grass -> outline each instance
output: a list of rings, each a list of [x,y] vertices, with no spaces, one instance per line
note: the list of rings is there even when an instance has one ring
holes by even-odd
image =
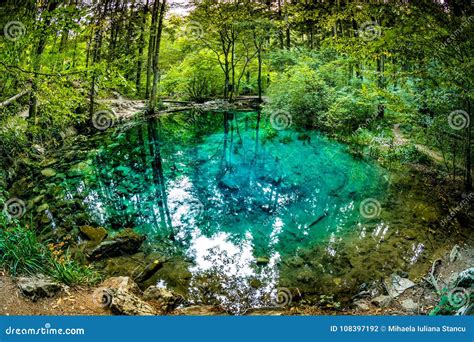
[[[10,274],[14,276],[21,275],[32,275],[41,274],[49,276],[58,281],[67,285],[92,284],[97,283],[100,279],[99,274],[89,267],[80,264],[70,257],[69,253],[49,248],[39,241],[34,231],[14,223],[6,223],[6,219],[0,222],[0,267],[3,267]]]

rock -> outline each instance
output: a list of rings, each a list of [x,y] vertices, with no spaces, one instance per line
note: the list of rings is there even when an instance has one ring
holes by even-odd
[[[53,297],[62,289],[62,285],[47,277],[40,275],[32,277],[22,277],[18,278],[18,286],[22,294],[31,299],[35,301],[39,299],[49,297],[47,298]]]
[[[120,290],[136,294],[138,295],[141,294],[141,291],[136,283],[129,277],[112,277],[107,279],[102,283],[102,287],[113,290]]]
[[[36,209],[37,213],[40,213],[44,212],[49,209],[49,205],[48,204],[44,204],[40,206]]]
[[[270,262],[269,258],[265,257],[257,257],[256,260],[257,265],[261,266],[266,265]]]
[[[416,303],[410,298],[411,299],[406,299],[402,301],[400,303],[403,308],[407,311],[414,312],[418,310],[418,304]]]
[[[97,260],[102,259],[108,257],[114,257],[124,255],[128,255],[135,254],[139,249],[142,244],[145,240],[145,237],[134,232],[130,229],[126,229],[121,233],[109,240],[104,241],[94,248],[89,252],[89,259],[93,260]]]
[[[48,178],[50,177],[54,177],[56,175],[56,171],[54,169],[50,168],[46,168],[42,170],[41,173],[44,177]]]
[[[81,226],[79,229],[82,234],[92,241],[99,242],[103,241],[107,236],[108,234],[107,230],[105,228],[101,227]]]
[[[459,273],[457,277],[455,283],[457,288],[458,287],[469,288],[474,286],[474,266],[470,268],[465,270]]]
[[[407,278],[403,278],[396,274],[392,274],[389,280],[384,281],[386,289],[387,289],[388,293],[391,297],[396,298],[401,295],[404,291],[416,285],[413,282]]]
[[[192,306],[181,309],[179,311],[180,314],[190,316],[208,316],[217,315],[219,314],[219,310],[213,306],[207,305],[203,305],[205,306]]]
[[[227,175],[226,175],[219,181],[219,185],[220,187],[235,191],[238,190],[239,190],[239,185],[231,178]]]
[[[144,295],[144,299],[156,302],[159,307],[163,311],[167,312],[172,310],[184,301],[182,297],[167,289],[163,288],[159,288],[155,286],[151,286],[145,290]]]
[[[369,310],[369,303],[365,300],[358,300],[353,303],[358,310],[365,311]]]
[[[451,251],[450,254],[449,259],[451,263],[452,263],[457,260],[457,259],[460,254],[460,247],[457,245],[455,245]]]
[[[156,312],[154,308],[142,300],[134,294],[121,289],[110,289],[109,292],[111,296],[111,300],[110,307],[111,311],[115,314],[121,315],[142,316],[156,315]]]
[[[137,276],[135,280],[139,283],[145,282],[147,280],[153,276],[157,271],[163,267],[163,263],[159,260],[154,260],[154,261],[147,265],[141,273]]]
[[[390,296],[380,295],[380,296],[373,298],[371,302],[377,306],[381,308],[387,307],[390,303],[392,299],[392,297]]]

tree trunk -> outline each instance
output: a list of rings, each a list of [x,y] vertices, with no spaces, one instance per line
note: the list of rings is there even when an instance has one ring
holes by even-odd
[[[152,92],[150,100],[150,111],[154,111],[157,104],[157,94],[160,77],[159,62],[161,41],[163,26],[164,17],[166,9],[166,0],[163,0],[161,5],[158,23],[154,54],[153,65],[153,81]]]

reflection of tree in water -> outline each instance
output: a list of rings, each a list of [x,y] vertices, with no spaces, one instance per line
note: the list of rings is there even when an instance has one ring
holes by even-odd
[[[232,314],[241,315],[246,313],[249,309],[270,306],[272,305],[272,295],[275,289],[278,276],[278,272],[274,261],[263,267],[255,265],[253,258],[245,255],[245,248],[241,248],[239,252],[232,253],[217,246],[207,249],[208,253],[205,258],[212,266],[204,270],[200,269],[196,267],[193,278],[190,283],[189,294],[190,301],[196,304],[213,305],[219,306],[224,310]]]

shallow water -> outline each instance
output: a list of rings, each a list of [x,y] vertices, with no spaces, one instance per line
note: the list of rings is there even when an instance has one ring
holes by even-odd
[[[426,223],[437,220],[438,212],[424,207],[403,221],[395,219],[411,209],[401,205],[388,190],[391,175],[375,164],[353,158],[345,146],[326,138],[318,133],[292,130],[277,131],[272,128],[268,119],[255,112],[199,113],[185,112],[134,123],[128,127],[108,130],[61,152],[48,168],[54,171],[47,175],[33,175],[34,181],[24,179],[11,190],[29,199],[29,210],[38,214],[37,220],[46,227],[69,231],[81,224],[106,227],[111,232],[129,227],[147,236],[147,249],[172,259],[172,266],[157,273],[152,282],[186,292],[194,302],[218,302],[232,312],[241,313],[248,308],[271,304],[282,305],[289,301],[323,293],[351,293],[360,284],[397,270],[404,269],[416,263],[426,248]],[[417,200],[408,206],[424,203]],[[18,190],[27,182],[26,189]]]

